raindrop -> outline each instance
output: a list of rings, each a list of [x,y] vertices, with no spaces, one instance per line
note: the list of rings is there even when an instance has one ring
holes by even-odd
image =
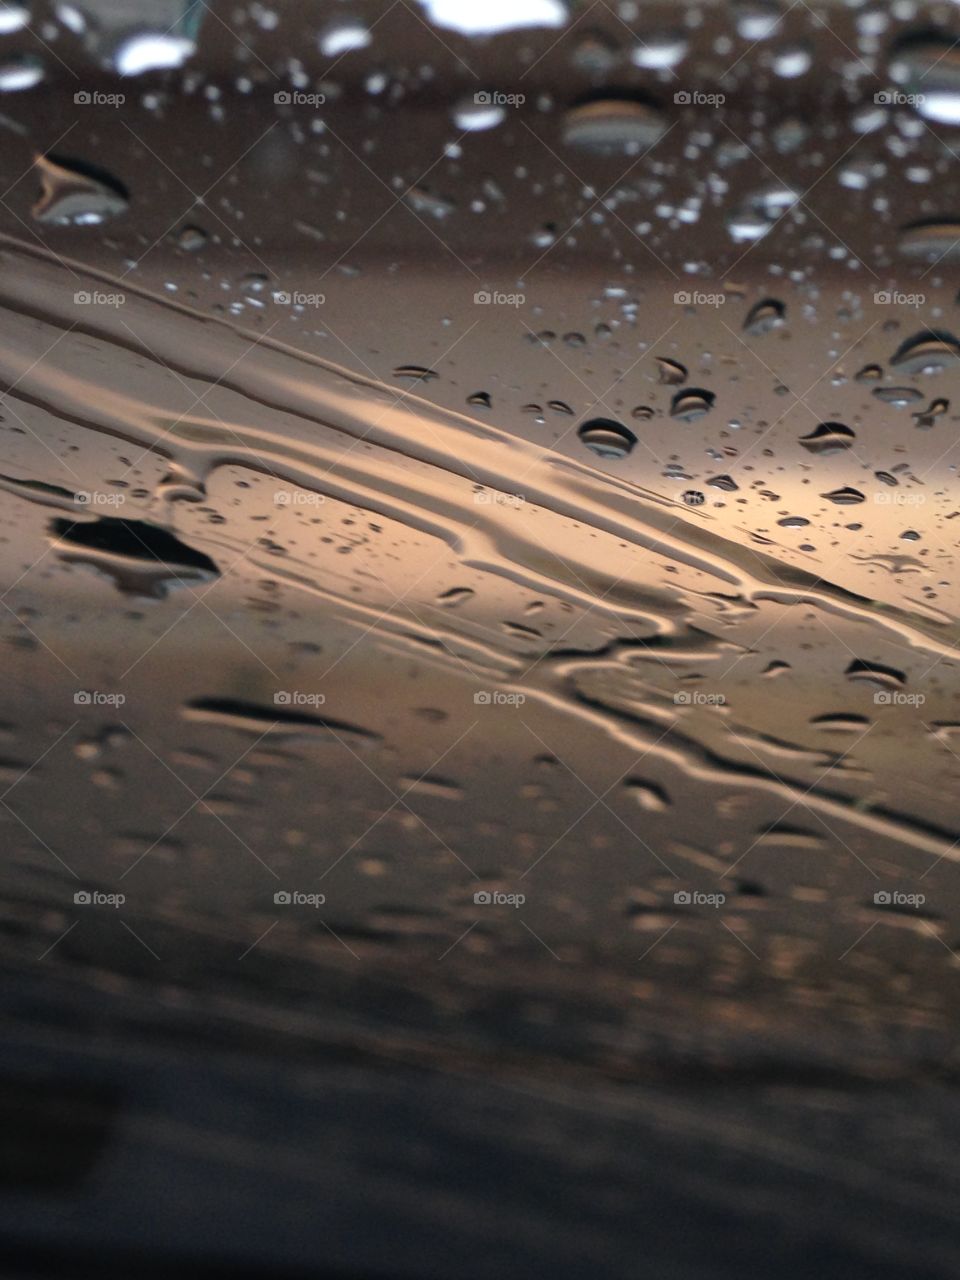
[[[790,663],[782,660],[775,660],[770,662],[761,674],[766,678],[775,678],[792,669]]]
[[[859,733],[868,728],[871,722],[866,716],[855,714],[829,713],[812,718],[809,722],[811,726],[824,732],[837,733]]]
[[[467,399],[467,404],[473,407],[478,407],[488,409],[492,408],[492,402],[490,394],[486,392],[481,391],[472,394]]]
[[[784,212],[797,202],[798,195],[785,187],[772,187],[751,194],[744,198],[727,218],[726,223],[729,233],[736,243],[756,241],[765,236]]]
[[[611,419],[595,418],[583,423],[578,431],[579,438],[591,451],[603,458],[623,458],[631,452],[638,438],[625,426]]]
[[[864,494],[854,488],[847,486],[819,495],[823,498],[832,502],[837,505],[856,505],[864,502],[865,498]]]
[[[715,400],[715,394],[704,389],[694,388],[687,388],[676,393],[671,401],[671,416],[682,421],[693,422],[706,415],[713,407]]]
[[[938,398],[931,401],[930,405],[925,410],[914,413],[913,415],[918,427],[926,429],[934,426],[936,418],[947,412],[949,408],[949,400],[942,398]]]
[[[838,422],[825,422],[819,424],[809,435],[800,438],[799,442],[807,451],[821,456],[825,456],[851,447],[851,442],[855,437],[855,433],[850,427]]]
[[[12,57],[0,64],[0,92],[13,92],[31,89],[41,82],[44,76],[44,67],[39,58],[29,53]]]
[[[379,735],[361,727],[273,703],[266,705],[229,698],[212,697],[194,699],[181,708],[184,718],[198,722],[227,727],[262,737],[267,734],[278,736],[314,731],[330,735],[332,742],[340,741],[340,734],[357,740],[378,741]]]
[[[453,201],[425,187],[414,186],[405,191],[404,198],[414,212],[431,216],[439,219],[444,218],[451,214],[455,208]]]
[[[8,35],[23,29],[30,20],[30,14],[28,8],[11,0],[6,0],[0,6],[0,35]]]
[[[186,38],[166,33],[150,32],[133,35],[121,43],[114,54],[114,64],[117,71],[124,76],[138,75],[146,71],[180,67],[195,51],[195,44]]]
[[[669,808],[671,804],[670,798],[665,789],[654,783],[632,777],[626,779],[623,784],[628,793],[639,806],[647,812],[661,812]]]
[[[648,421],[654,417],[654,411],[652,407],[644,405],[638,405],[633,408],[631,416],[636,420]]]
[[[636,154],[652,146],[664,134],[666,127],[664,119],[658,109],[636,100],[608,98],[585,103],[568,111],[563,122],[563,140],[567,145],[604,154],[622,153]]]
[[[928,261],[953,262],[960,260],[960,221],[935,219],[911,223],[901,229],[898,240],[898,249],[903,256]]]
[[[476,132],[491,129],[503,121],[506,113],[504,107],[484,100],[490,94],[479,94],[474,97],[461,99],[455,106],[453,112],[454,124],[463,131]]]
[[[565,0],[498,0],[497,4],[486,0],[420,0],[430,21],[440,27],[456,31],[466,36],[490,35],[525,27],[556,28],[566,25],[569,19],[569,11]]]
[[[688,50],[688,41],[686,36],[681,30],[667,30],[635,37],[637,42],[630,56],[635,65],[649,69],[664,69],[674,67],[680,63]]]
[[[725,492],[734,492],[739,490],[739,487],[731,476],[724,474],[707,480],[706,483],[710,486],[721,490]]]
[[[736,31],[744,40],[757,41],[769,38],[776,30],[783,16],[778,6],[771,0],[746,0],[735,7]]]
[[[179,248],[191,252],[197,251],[205,247],[208,238],[206,232],[200,228],[192,225],[184,227],[178,234],[176,241]]]
[[[923,33],[906,37],[896,45],[890,63],[891,77],[915,98],[916,109],[925,117],[944,124],[960,124],[960,54],[957,49],[955,37],[933,33]]]
[[[219,576],[219,569],[207,555],[190,547],[164,528],[142,521],[103,517],[90,522],[78,522],[65,518],[56,518],[51,523],[54,546],[63,559],[87,564],[108,574],[123,593],[163,599],[171,582],[181,584],[188,580],[208,580]]]
[[[891,367],[909,373],[923,373],[936,372],[960,361],[960,342],[950,333],[931,330],[924,330],[904,342],[891,359]]]
[[[127,210],[128,198],[125,189],[107,173],[79,161],[57,158],[49,156],[37,156],[34,166],[40,176],[41,194],[32,209],[33,216],[40,222],[58,225],[96,225]]]
[[[320,36],[318,42],[321,53],[327,57],[337,57],[348,52],[368,47],[372,41],[370,31],[360,22],[349,18],[329,26]]]
[[[904,407],[923,398],[921,392],[915,388],[903,387],[875,387],[871,394],[880,401],[899,407]]]
[[[667,358],[657,357],[658,371],[658,380],[661,385],[681,385],[685,382],[689,372],[686,367],[678,362]]]
[[[850,663],[845,672],[846,676],[851,680],[868,682],[884,689],[903,687],[906,683],[906,675],[898,669],[856,659]]]
[[[773,59],[773,71],[782,78],[796,78],[805,74],[810,68],[812,64],[812,54],[810,48],[804,45],[789,45],[777,50]]]
[[[754,336],[759,336],[767,333],[774,329],[783,325],[786,311],[785,305],[780,301],[768,297],[756,303],[749,312],[744,323],[744,331]]]
[[[438,377],[436,372],[426,367],[411,364],[396,367],[393,371],[393,377],[401,379],[407,379],[415,381],[428,381]]]

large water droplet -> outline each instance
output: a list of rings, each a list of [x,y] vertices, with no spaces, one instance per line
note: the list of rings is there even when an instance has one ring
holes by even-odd
[[[692,422],[706,415],[713,407],[715,400],[715,395],[710,391],[698,388],[687,388],[676,393],[671,404],[671,416],[682,421]]]
[[[909,373],[920,373],[935,372],[956,364],[960,359],[960,342],[951,334],[944,331],[924,330],[903,342],[890,361],[893,368]]]
[[[32,215],[40,222],[61,225],[82,225],[97,224],[126,211],[128,204],[127,192],[116,180],[102,171],[79,161],[56,158],[52,156],[37,156],[34,166],[41,179],[41,195],[32,208]]]
[[[29,9],[24,5],[17,3],[12,0],[4,0],[4,3],[0,4],[0,35],[7,35],[23,29],[30,20]]]
[[[855,439],[855,431],[844,424],[836,422],[825,422],[820,424],[808,435],[800,438],[799,443],[811,453],[823,456],[850,448],[852,440]]]
[[[898,43],[891,58],[890,71],[892,78],[904,87],[908,95],[912,96],[917,110],[928,119],[947,124],[960,124],[960,56],[954,36],[935,33],[925,33],[907,37]]]
[[[589,449],[600,457],[611,458],[621,458],[629,454],[637,442],[637,437],[625,426],[611,419],[595,418],[583,423],[578,431],[579,438]]]
[[[952,262],[960,260],[960,222],[946,219],[935,219],[911,223],[901,229],[898,241],[898,249],[903,256],[931,261]]]
[[[653,145],[665,132],[666,126],[662,115],[653,107],[638,101],[612,98],[588,102],[567,111],[563,126],[563,140],[568,145],[603,154],[621,153],[637,154]]]
[[[837,505],[856,505],[864,502],[865,498],[864,494],[850,486],[847,486],[819,495]]]

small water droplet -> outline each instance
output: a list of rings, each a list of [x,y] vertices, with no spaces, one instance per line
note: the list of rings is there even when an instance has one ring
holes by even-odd
[[[124,40],[118,47],[114,55],[114,66],[122,76],[133,76],[148,71],[180,67],[195,51],[194,41],[166,32],[137,33]]]
[[[321,53],[327,57],[338,57],[348,52],[368,47],[371,42],[371,33],[363,23],[351,18],[346,18],[328,26],[319,36],[318,43]]]
[[[453,108],[453,119],[456,126],[463,131],[474,132],[484,131],[493,128],[502,122],[506,114],[505,108],[492,102],[489,93],[480,93],[471,97],[461,99]]]
[[[767,333],[774,329],[783,325],[786,311],[785,305],[780,301],[770,298],[766,298],[756,303],[749,312],[744,323],[744,331],[754,336],[759,336]]]
[[[688,372],[685,366],[676,361],[663,357],[657,357],[658,371],[658,380],[661,385],[682,385],[688,376]]]
[[[206,245],[208,237],[205,231],[198,227],[190,225],[185,227],[178,233],[176,241],[178,247],[186,251],[192,252],[200,250]]]

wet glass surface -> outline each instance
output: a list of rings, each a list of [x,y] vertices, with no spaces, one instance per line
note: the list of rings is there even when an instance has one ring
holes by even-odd
[[[129,1053],[146,1035],[176,1055],[196,1040],[233,1055],[268,1031],[276,1062],[309,1052],[395,1070],[416,1066],[534,1089],[556,1080],[584,1090],[770,1074],[785,1087],[815,1078],[838,1090],[953,1069],[957,994],[958,892],[957,480],[959,11],[954,4],[502,5],[423,2],[116,14],[96,5],[0,9],[0,557],[4,586],[0,905],[10,1018],[25,1046],[72,1022],[79,1043],[99,1018]],[[839,1225],[851,1258],[896,1247],[864,1244]],[[949,1275],[947,1245],[923,1264]]]

